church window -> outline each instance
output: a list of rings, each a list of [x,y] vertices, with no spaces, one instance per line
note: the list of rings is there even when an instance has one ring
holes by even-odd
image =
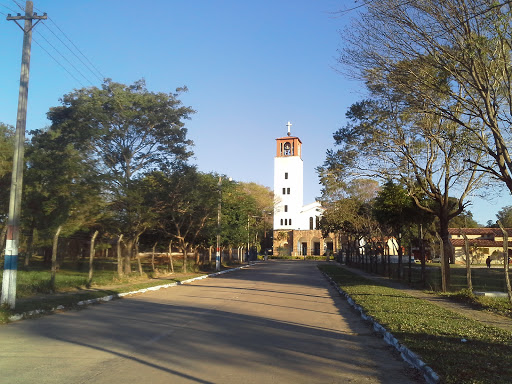
[[[286,194],[286,188],[283,188],[283,193],[282,191],[283,195]]]
[[[283,225],[283,219],[280,220],[280,225]]]
[[[288,205],[285,205],[284,208],[284,212],[288,212]]]
[[[292,219],[289,219],[289,225],[292,225]]]
[[[288,219],[285,219],[285,225],[288,225]]]
[[[320,220],[319,216],[316,216],[316,228],[314,229],[319,229],[319,218]]]
[[[285,172],[285,177],[283,178],[288,179],[288,172]]]
[[[309,226],[310,228],[308,229],[313,230],[313,217],[310,217],[309,222]]]
[[[287,188],[287,194],[290,194],[290,188]]]
[[[286,142],[284,145],[284,156],[290,156],[291,154],[291,146],[289,142]]]

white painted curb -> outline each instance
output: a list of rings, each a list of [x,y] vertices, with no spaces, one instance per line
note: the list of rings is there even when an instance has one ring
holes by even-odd
[[[361,317],[366,321],[370,322],[373,326],[374,330],[382,336],[386,343],[394,347],[400,354],[403,360],[413,367],[419,370],[423,375],[428,384],[436,384],[440,382],[440,377],[413,352],[408,349],[407,347],[402,344],[389,332],[380,324],[364,312],[363,308],[356,304],[352,298],[344,291],[340,288],[332,278],[323,272],[322,273],[331,284],[338,292],[341,296],[345,297],[348,303],[361,314]]]
[[[216,276],[230,272],[251,267],[256,263],[250,263],[250,264],[217,272],[211,274],[200,276],[182,281],[142,289],[134,291],[121,293],[98,298],[80,301],[76,304],[80,306],[93,304],[101,302],[106,302],[127,296],[149,292],[172,287],[179,285],[190,283],[194,281]],[[65,310],[64,306],[60,305],[56,307],[48,310],[35,310],[13,315],[8,318],[9,322],[17,321],[39,315],[50,314],[60,310]]]

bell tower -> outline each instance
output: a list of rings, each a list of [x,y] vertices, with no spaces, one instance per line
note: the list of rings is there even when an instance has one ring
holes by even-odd
[[[283,229],[289,230],[298,228],[300,216],[303,205],[303,161],[301,156],[302,152],[302,143],[299,138],[291,135],[290,129],[292,124],[289,121],[286,125],[288,129],[287,136],[276,139],[276,155],[274,159],[274,194],[275,198],[274,207],[274,230]]]

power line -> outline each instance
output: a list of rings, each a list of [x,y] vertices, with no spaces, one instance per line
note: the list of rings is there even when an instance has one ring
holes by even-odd
[[[65,60],[74,68],[85,80],[93,85],[93,82],[90,81],[74,64],[66,57],[52,44],[51,44],[49,40],[40,33],[37,31],[36,31],[50,46]]]
[[[68,45],[50,28],[45,24],[47,23],[43,23],[44,26],[62,43],[79,61],[97,78],[101,81],[103,81],[104,77],[100,77],[86,64]],[[100,72],[96,70],[98,73]]]
[[[34,42],[44,51],[60,66],[74,79],[83,87],[85,87],[85,85],[78,79],[65,67],[52,55],[40,44],[36,41],[38,40],[33,39]]]
[[[15,0],[11,0],[24,12],[25,12],[25,9]]]
[[[92,71],[83,61],[79,59],[88,69],[91,73],[101,81],[103,81],[106,77],[101,72],[78,47],[67,35],[57,24],[53,19],[48,17],[48,18],[59,31],[79,53],[89,64],[96,72]],[[64,45],[78,58],[78,56],[59,38]],[[57,36],[46,24],[45,26],[56,36]],[[42,11],[36,8],[37,12],[42,12]],[[101,77],[98,77],[98,73],[99,75]]]
[[[87,61],[97,72],[101,77],[101,79],[102,81],[105,77],[94,65],[83,53],[73,42],[51,18],[48,18],[57,28],[66,38],[73,46]]]
[[[18,12],[15,10],[14,10],[8,6],[3,4],[0,4],[0,6],[2,6],[9,10],[10,11],[14,13]]]

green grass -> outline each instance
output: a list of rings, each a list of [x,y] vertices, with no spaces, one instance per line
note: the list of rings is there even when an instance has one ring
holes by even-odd
[[[417,354],[442,377],[443,383],[479,383],[510,383],[512,375],[512,333],[486,325],[450,311],[424,300],[418,299],[392,288],[385,287],[334,265],[320,265],[320,269],[331,276],[346,293],[371,316],[389,331],[402,343]]]
[[[474,291],[491,291],[506,292],[505,279],[503,266],[494,266],[491,268],[472,268],[472,283]],[[413,263],[411,270],[411,287],[436,291],[441,291],[441,272],[439,263],[428,263],[426,267],[426,282],[424,288],[421,281],[421,268],[420,264]],[[451,291],[457,292],[467,288],[466,270],[464,265],[452,264],[450,267],[450,273],[451,277],[450,286]],[[356,268],[361,268],[369,272],[383,274],[381,264],[371,266],[360,264],[353,264]],[[402,282],[409,283],[409,269],[407,260],[405,260],[402,268]],[[391,264],[392,272],[392,278],[398,281],[397,264]],[[512,267],[508,274],[512,277]]]
[[[50,284],[51,274],[47,267],[42,262],[34,261],[29,270],[18,269],[17,273],[16,306],[13,311],[5,307],[0,308],[0,323],[7,323],[10,315],[40,309],[49,310],[61,305],[67,308],[76,308],[79,301],[98,298],[120,293],[134,291],[150,287],[172,283],[203,275],[211,270],[209,265],[198,266],[189,261],[189,267],[190,273],[185,274],[181,273],[182,264],[178,259],[175,263],[175,274],[169,275],[166,267],[159,266],[157,272],[153,273],[147,259],[143,266],[143,276],[139,276],[137,263],[132,264],[132,271],[138,271],[119,279],[115,270],[115,264],[107,261],[96,261],[92,284],[88,288],[88,268],[79,265],[63,264],[56,275],[54,293]],[[2,279],[2,274],[0,274],[0,288]]]
[[[477,296],[465,289],[463,289],[457,292],[444,293],[439,293],[440,295],[448,297],[453,300],[467,304],[476,309],[489,311],[500,315],[512,318],[512,305],[507,297],[499,297]]]

